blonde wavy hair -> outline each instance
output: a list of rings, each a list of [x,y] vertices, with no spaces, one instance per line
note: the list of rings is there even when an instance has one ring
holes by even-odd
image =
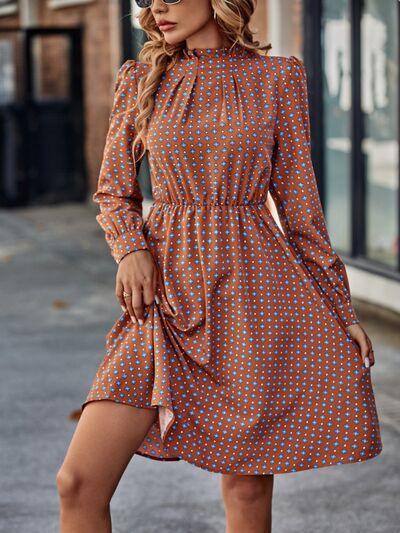
[[[135,120],[135,129],[137,134],[132,145],[132,153],[135,154],[136,144],[141,143],[143,149],[139,159],[144,155],[147,149],[146,137],[148,121],[154,106],[154,96],[164,71],[173,66],[185,45],[171,46],[165,40],[162,33],[156,24],[150,8],[143,8],[136,18],[149,39],[143,46],[138,56],[138,61],[152,65],[147,74],[139,79],[138,92],[136,103],[134,107],[138,109]],[[267,53],[272,47],[271,43],[262,47],[258,41],[253,41],[253,34],[248,26],[255,9],[255,0],[211,0],[211,6],[214,12],[215,19],[222,33],[232,45],[238,44],[257,53],[263,52]]]

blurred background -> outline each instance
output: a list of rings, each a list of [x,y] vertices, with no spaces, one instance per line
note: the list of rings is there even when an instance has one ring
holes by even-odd
[[[114,296],[115,266],[95,218],[97,208],[90,199],[96,187],[118,68],[127,58],[135,58],[146,38],[135,19],[138,8],[128,0],[0,0],[0,391],[1,443],[0,532],[57,532],[57,498],[54,478],[75,426],[74,410],[81,405],[104,351],[104,336],[121,312]],[[375,346],[377,362],[372,371],[383,434],[384,452],[377,458],[362,465],[276,476],[275,520],[278,532],[359,532],[399,533],[400,355],[399,67],[400,3],[396,0],[258,0],[252,28],[261,44],[272,43],[271,55],[296,55],[305,62],[308,75],[313,161],[332,243],[346,263],[355,307]],[[218,494],[217,477],[182,462],[170,464],[135,456],[114,498],[115,532],[183,531],[223,532],[223,513]],[[152,202],[149,168],[144,160],[139,173],[146,213]]]

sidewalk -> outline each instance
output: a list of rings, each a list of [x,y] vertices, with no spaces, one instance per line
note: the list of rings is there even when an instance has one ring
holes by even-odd
[[[80,407],[103,354],[104,336],[121,312],[114,295],[115,263],[110,254],[101,229],[95,220],[97,208],[80,204],[0,211],[0,354],[1,456],[0,533],[58,533],[58,497],[55,484],[55,476],[75,427],[75,422],[68,418],[70,412]],[[371,369],[381,423],[384,450],[380,456],[361,464],[336,466],[274,477],[273,533],[400,533],[400,386],[400,344],[399,323],[373,315],[375,311],[354,302],[363,324],[373,341],[377,364]],[[224,513],[220,498],[219,475],[204,471],[183,461],[170,463],[134,456],[123,477],[111,504],[114,533],[224,533]]]

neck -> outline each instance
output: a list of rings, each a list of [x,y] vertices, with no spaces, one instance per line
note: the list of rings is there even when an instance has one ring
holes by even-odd
[[[209,21],[198,31],[189,36],[186,40],[186,48],[190,49],[221,48],[229,46],[230,42],[225,36],[224,34],[221,34],[215,21],[212,16]]]

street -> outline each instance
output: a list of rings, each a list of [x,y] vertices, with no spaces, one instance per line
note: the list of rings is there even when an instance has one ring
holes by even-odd
[[[122,311],[114,295],[114,280],[117,267],[109,252],[103,233],[95,219],[97,208],[81,204],[69,204],[60,206],[32,207],[26,209],[0,210],[0,279],[1,293],[0,352],[1,438],[0,533],[54,533],[58,531],[58,497],[55,478],[76,424],[68,415],[83,401],[103,353],[105,334]],[[275,476],[273,511],[273,532],[281,533],[400,533],[400,371],[400,319],[356,301],[355,305],[364,326],[374,344],[376,365],[371,369],[381,424],[383,447],[381,455],[364,463],[338,466]],[[169,462],[157,461],[135,455],[128,467],[111,502],[114,533],[224,533],[224,514],[220,493],[220,476],[181,461]]]

